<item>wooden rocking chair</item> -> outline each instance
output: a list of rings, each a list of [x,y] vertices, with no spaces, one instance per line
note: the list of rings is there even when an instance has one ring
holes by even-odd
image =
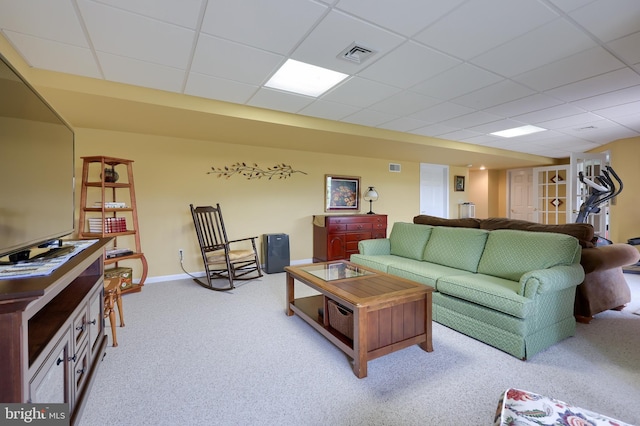
[[[206,206],[194,207],[192,203],[190,207],[206,273],[206,283],[194,278],[197,283],[208,289],[222,291],[234,289],[234,280],[248,280],[263,277],[258,257],[255,240],[258,237],[252,237],[234,240],[228,240],[221,211],[220,205],[216,203],[216,207]],[[245,241],[250,241],[252,249],[231,249],[231,245]],[[212,280],[221,278],[228,279],[229,287],[220,288],[213,285]]]

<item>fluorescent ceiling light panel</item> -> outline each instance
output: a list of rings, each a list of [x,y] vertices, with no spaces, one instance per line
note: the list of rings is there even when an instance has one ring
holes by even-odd
[[[490,134],[502,137],[509,138],[526,135],[548,130],[546,129],[535,126],[529,125],[525,125],[525,126],[514,128],[496,132]]]
[[[334,86],[348,77],[348,75],[320,67],[289,59],[285,63],[271,78],[264,86],[314,97],[318,97]]]

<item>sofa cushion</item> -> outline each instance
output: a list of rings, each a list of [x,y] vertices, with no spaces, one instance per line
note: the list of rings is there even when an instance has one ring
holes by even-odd
[[[488,232],[480,229],[464,228],[437,227],[432,230],[431,235],[424,251],[423,259],[427,261],[471,272],[477,272],[478,264],[483,252]]]
[[[438,264],[421,261],[416,261],[402,258],[402,259],[388,266],[387,273],[421,283],[435,288],[438,279],[444,276],[465,274],[465,271]],[[468,275],[472,272],[466,272]]]
[[[519,283],[509,280],[482,274],[471,274],[467,275],[442,277],[437,281],[436,290],[441,293],[465,300],[520,318],[526,318],[535,314],[536,308],[534,301],[518,294],[519,287]]]
[[[397,256],[391,255],[374,255],[352,254],[350,257],[350,261],[357,264],[375,269],[386,273],[390,264],[396,263],[399,259],[403,259]]]
[[[594,247],[594,229],[591,224],[581,223],[557,224],[541,224],[527,221],[504,218],[488,218],[480,221],[480,229],[492,230],[507,229],[520,230],[534,232],[547,232],[567,234],[578,239],[582,247],[587,248]]]
[[[564,234],[510,230],[496,230],[490,232],[478,268],[479,273],[490,275],[517,282],[524,273],[540,269],[546,269],[556,265],[570,265],[579,261],[580,249],[577,239]]]
[[[411,223],[395,222],[389,237],[390,243],[390,254],[421,261],[425,246],[430,237],[433,228],[429,226],[416,225]]]
[[[435,226],[459,227],[468,228],[480,228],[480,220],[475,218],[448,219],[434,216],[426,215],[419,215],[414,217],[413,222],[415,224],[419,224]]]

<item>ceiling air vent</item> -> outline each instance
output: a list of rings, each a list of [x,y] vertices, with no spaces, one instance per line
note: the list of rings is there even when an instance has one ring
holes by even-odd
[[[365,61],[371,56],[378,52],[363,46],[354,42],[344,50],[336,57],[346,60],[360,64]]]
[[[401,171],[401,165],[396,163],[389,163],[389,172],[395,172],[400,173]]]

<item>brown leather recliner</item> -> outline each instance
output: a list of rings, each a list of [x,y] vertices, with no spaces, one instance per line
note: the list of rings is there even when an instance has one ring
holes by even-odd
[[[577,238],[582,248],[581,264],[585,273],[585,279],[576,289],[574,312],[577,322],[589,323],[597,313],[612,309],[621,310],[631,299],[631,293],[622,271],[622,267],[636,263],[640,260],[640,253],[635,247],[628,244],[616,243],[605,246],[595,246],[594,231],[592,225],[581,223],[554,225],[539,224],[527,221],[504,218],[498,218],[478,219],[474,218],[456,219],[445,219],[433,216],[421,215],[414,217],[413,223],[437,226],[468,227],[490,230],[501,229],[512,229],[536,232],[552,232],[568,234]]]

